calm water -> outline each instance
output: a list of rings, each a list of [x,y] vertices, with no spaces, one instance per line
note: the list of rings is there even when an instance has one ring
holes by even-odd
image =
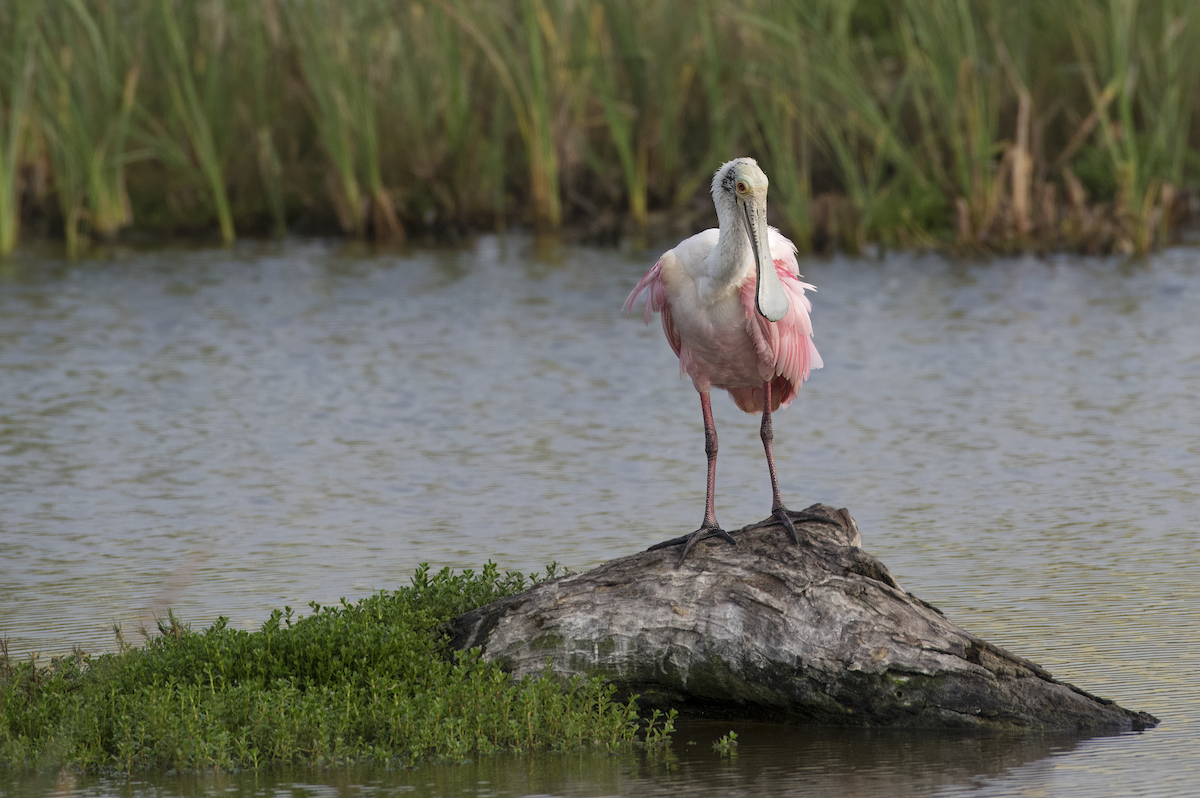
[[[230,251],[163,251],[69,265],[29,250],[0,267],[0,630],[13,654],[111,650],[115,623],[129,640],[169,607],[198,628],[225,614],[235,626],[256,629],[273,608],[331,602],[405,584],[417,564],[538,570],[551,559],[580,570],[696,527],[703,512],[704,461],[699,402],[656,325],[620,316],[620,303],[657,254],[566,248],[541,251],[525,238],[482,238],[471,249],[376,257],[321,243],[249,245]],[[1184,795],[1200,772],[1200,251],[1179,249],[1141,263],[1065,257],[958,264],[934,257],[814,260],[801,267],[813,283],[817,343],[827,364],[776,419],[776,452],[785,499],[796,509],[817,501],[852,509],[867,550],[884,560],[904,587],[940,607],[960,626],[1043,665],[1061,678],[1164,720],[1149,733],[1080,741],[1054,736],[991,737],[695,725],[684,728],[668,756],[503,758],[401,773],[292,773],[124,782],[5,776],[0,792],[15,794],[476,795]],[[713,399],[720,438],[718,519],[735,527],[766,516],[771,501],[756,423],[723,396]],[[736,759],[718,757],[710,742],[733,727],[743,736]]]

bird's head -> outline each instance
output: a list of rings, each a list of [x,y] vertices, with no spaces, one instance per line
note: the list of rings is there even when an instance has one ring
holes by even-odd
[[[712,193],[723,228],[727,221],[736,229],[740,228],[748,238],[753,252],[756,274],[756,307],[759,314],[773,323],[782,319],[788,311],[789,303],[775,270],[769,247],[766,214],[766,202],[769,180],[754,159],[744,157],[732,160],[718,169],[712,182]]]

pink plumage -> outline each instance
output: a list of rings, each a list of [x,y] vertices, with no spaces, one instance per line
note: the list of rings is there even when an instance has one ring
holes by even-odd
[[[755,311],[756,278],[753,272],[748,273],[737,291],[744,313],[744,332],[757,355],[755,364],[760,376],[750,384],[724,384],[713,380],[714,364],[702,354],[710,347],[694,347],[684,340],[676,327],[663,274],[664,261],[682,248],[683,244],[662,257],[639,282],[625,301],[623,309],[627,316],[641,299],[645,299],[644,319],[648,324],[651,313],[659,313],[665,334],[674,353],[680,358],[681,372],[691,377],[699,390],[706,385],[727,390],[739,408],[748,413],[760,413],[763,407],[764,393],[761,381],[769,375],[772,386],[772,410],[786,408],[796,396],[801,383],[809,378],[811,370],[820,368],[824,365],[812,338],[811,303],[804,291],[815,291],[815,286],[800,280],[794,244],[771,227],[768,236],[773,254],[779,252],[772,262],[790,302],[789,313],[780,322],[769,322]],[[692,238],[716,238],[712,229]]]
[[[823,367],[823,362],[812,339],[813,331],[810,316],[811,304],[804,290],[815,290],[814,286],[800,281],[799,277],[783,259],[774,259],[774,266],[790,302],[790,311],[780,322],[769,322],[755,312],[754,303],[755,282],[753,276],[743,283],[740,294],[747,318],[747,330],[753,340],[760,359],[760,369],[772,373],[772,411],[787,407],[795,397],[802,382],[808,379],[812,369]],[[761,386],[727,389],[740,409],[747,412],[761,412],[764,398]]]

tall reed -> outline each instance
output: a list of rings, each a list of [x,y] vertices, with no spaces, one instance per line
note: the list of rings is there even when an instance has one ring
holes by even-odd
[[[703,160],[712,163],[721,163],[725,155],[735,150],[739,135],[743,129],[739,99],[742,74],[739,68],[745,64],[743,52],[736,41],[737,28],[726,14],[731,5],[719,0],[697,0],[698,34],[696,38],[697,49],[694,56],[703,92],[707,122],[700,134],[701,141],[707,140],[707,148]],[[682,195],[690,193],[690,188],[686,182],[680,189]],[[693,178],[703,183],[707,175],[698,175]]]
[[[256,164],[272,222],[274,235],[284,235],[287,225],[283,166],[278,146],[276,126],[283,115],[285,82],[282,71],[274,67],[276,60],[286,56],[279,4],[275,0],[241,3],[236,9],[246,46],[245,83],[249,88],[249,101],[245,104],[253,132]]]
[[[24,2],[17,0],[0,11],[0,29],[8,46],[0,47],[0,256],[10,254],[17,243],[20,225],[20,209],[18,174],[21,167],[22,144],[29,122],[29,111],[35,67],[35,26],[39,5],[36,1]]]
[[[70,13],[44,16],[39,45],[39,116],[54,170],[68,253],[74,257],[89,232],[111,240],[123,226],[133,222],[125,181],[125,166],[136,154],[127,147],[141,68],[136,58],[141,18],[120,17],[112,5],[97,6],[94,14],[82,0],[63,0]]]
[[[511,117],[505,116],[507,97],[484,87],[498,89],[493,73],[475,46],[455,20],[436,8],[413,3],[399,21],[401,41],[393,77],[381,89],[381,109],[389,135],[385,154],[402,167],[401,183],[409,187],[404,199],[412,214],[464,228],[473,219],[492,214],[502,220],[505,213],[504,180],[504,152],[512,125]]]
[[[760,31],[753,46],[763,53],[747,66],[747,93],[754,116],[748,133],[757,150],[772,164],[772,201],[781,217],[783,228],[803,252],[811,247],[810,203],[812,199],[811,168],[812,131],[815,115],[811,65],[809,61],[812,51],[808,28],[798,14],[788,12],[799,8],[769,6],[757,14],[748,12],[739,16],[743,20]]]
[[[491,0],[442,0],[441,6],[480,47],[495,71],[496,77],[510,102],[521,137],[525,144],[534,221],[539,228],[556,229],[563,218],[560,192],[559,155],[565,112],[573,89],[568,72],[568,53],[572,44],[575,4],[565,0],[517,0],[512,4],[496,3]]]
[[[973,239],[979,231],[990,226],[997,207],[993,185],[996,179],[996,157],[999,150],[998,120],[1003,88],[1002,77],[990,57],[986,21],[967,0],[907,0],[900,19],[908,68],[912,70],[913,102],[920,124],[923,153],[933,176],[952,195],[957,209],[958,240],[964,243]]]
[[[814,143],[838,178],[850,208],[826,207],[822,223],[828,234],[835,236],[843,248],[854,253],[860,250],[868,238],[879,234],[883,228],[898,222],[885,218],[886,204],[894,189],[893,183],[915,179],[899,119],[902,102],[906,99],[911,72],[898,77],[888,75],[879,62],[869,41],[856,36],[851,26],[854,5],[835,0],[822,0],[794,6],[794,28],[806,52],[805,69],[794,72],[807,76]]]
[[[611,143],[617,155],[623,175],[630,216],[638,229],[644,231],[648,225],[649,154],[651,132],[648,127],[650,120],[647,53],[641,37],[647,31],[638,15],[649,7],[621,8],[611,2],[593,5],[589,18],[589,41],[588,56],[593,64],[594,89],[603,111]]]
[[[393,200],[384,185],[380,156],[378,92],[392,77],[400,41],[399,27],[380,2],[342,4],[315,0],[303,0],[295,5],[288,16],[308,92],[310,114],[332,166],[329,181],[332,198],[344,231],[360,236],[366,234],[368,221],[372,222],[375,236],[380,239],[402,239],[405,233],[396,213]]]
[[[1100,4],[1079,0],[1073,5],[1080,23],[1069,30],[1080,65],[1080,70],[1097,117],[1104,150],[1108,155],[1116,178],[1118,211],[1127,230],[1122,247],[1138,253],[1150,250],[1165,221],[1176,190],[1183,178],[1183,166],[1190,136],[1195,90],[1200,80],[1200,10],[1186,0],[1112,0]]]
[[[157,0],[153,15],[157,28],[148,39],[159,75],[166,88],[165,121],[153,117],[148,121],[155,132],[153,140],[162,158],[176,167],[182,175],[196,174],[199,183],[207,188],[223,241],[230,245],[236,236],[226,183],[225,164],[228,148],[231,144],[230,126],[234,117],[229,66],[229,0],[207,0],[201,3],[185,3],[174,0]]]

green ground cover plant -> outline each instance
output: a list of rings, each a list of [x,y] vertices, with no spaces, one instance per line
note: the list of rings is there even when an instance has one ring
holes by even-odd
[[[303,232],[398,242],[413,234],[445,238],[513,224],[550,232],[565,227],[588,234],[606,225],[638,235],[669,220],[676,231],[711,221],[703,192],[715,167],[737,154],[759,158],[772,180],[772,219],[805,250],[938,246],[1003,251],[1059,249],[1142,252],[1161,245],[1189,219],[1200,182],[1196,94],[1200,87],[1200,6],[1190,0],[770,0],[359,0],[8,0],[0,5],[0,256],[23,236],[61,237],[72,256],[134,232],[199,235],[230,243],[238,236]]]
[[[598,680],[562,681],[551,676],[514,680],[474,652],[451,654],[440,626],[458,614],[557,575],[552,565],[543,576],[503,573],[491,562],[479,572],[418,569],[409,587],[334,606],[311,605],[312,613],[298,618],[290,608],[274,612],[257,633],[231,629],[224,618],[203,631],[194,631],[171,614],[142,648],[122,645],[120,652],[92,658],[79,652],[44,665],[0,655],[0,768],[74,769],[89,772],[237,770],[283,765],[326,767],[360,763],[401,767],[426,758],[460,759],[500,751],[618,749],[636,744],[658,746],[668,743],[674,717],[639,718],[636,701],[614,702],[611,688]]]

